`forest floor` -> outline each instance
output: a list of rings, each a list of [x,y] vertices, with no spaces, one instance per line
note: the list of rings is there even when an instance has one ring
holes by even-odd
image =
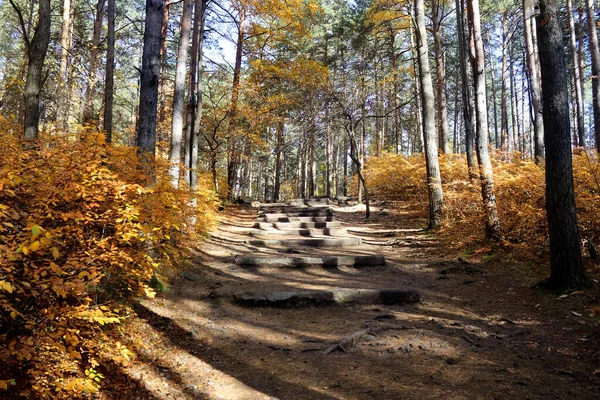
[[[543,278],[544,268],[504,262],[497,257],[472,256],[465,260],[447,250],[432,234],[422,230],[427,223],[406,209],[375,210],[368,221],[359,207],[334,207],[334,215],[351,234],[363,238],[362,246],[339,249],[260,247],[244,244],[258,211],[249,207],[231,207],[224,212],[216,232],[196,250],[184,272],[170,280],[168,291],[151,300],[143,300],[129,320],[127,343],[136,349],[137,357],[129,367],[111,370],[100,399],[296,399],[600,399],[600,330],[586,308],[599,301],[598,288],[561,297],[531,287]],[[230,294],[257,289],[324,289],[333,287],[356,288],[415,288],[421,293],[421,302],[410,305],[354,305],[286,308],[264,307],[243,307],[232,302]],[[289,254],[383,254],[388,264],[383,267],[321,269],[241,268],[233,262],[238,254]],[[371,334],[362,336],[341,350],[324,356],[323,350],[368,327]]]

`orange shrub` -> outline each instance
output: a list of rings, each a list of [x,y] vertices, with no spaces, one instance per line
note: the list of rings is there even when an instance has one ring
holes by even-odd
[[[128,311],[127,300],[137,296],[153,296],[154,292],[148,285],[157,268],[173,265],[178,255],[177,244],[195,230],[187,223],[195,215],[197,228],[208,229],[215,218],[215,194],[203,188],[195,194],[199,212],[190,208],[190,193],[185,190],[174,190],[170,184],[165,163],[156,163],[156,182],[149,186],[150,179],[141,172],[134,148],[105,145],[103,135],[89,132],[85,141],[69,141],[60,137],[41,138],[36,149],[27,149],[16,135],[20,128],[5,120],[0,120],[0,228],[0,396],[4,388],[9,395],[42,398],[72,398],[97,391],[105,363],[125,363],[132,355],[128,349],[111,338],[111,328],[119,325]]]
[[[522,160],[516,153],[509,162],[493,157],[494,172],[498,210],[505,246],[523,250],[530,255],[541,255],[546,253],[548,230],[545,212],[545,180],[543,168],[530,161]],[[440,165],[444,195],[444,210],[445,214],[442,237],[456,248],[461,248],[482,240],[484,236],[484,222],[480,186],[469,183],[465,155],[440,155]],[[375,198],[405,201],[416,207],[424,218],[428,216],[428,206],[425,173],[425,161],[422,155],[407,157],[391,154],[386,154],[370,159],[364,168],[369,188]],[[600,165],[596,154],[582,152],[574,157],[574,176],[579,222],[582,236],[597,241],[600,237]]]

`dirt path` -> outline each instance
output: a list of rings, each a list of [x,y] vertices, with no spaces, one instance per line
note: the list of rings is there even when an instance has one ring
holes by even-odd
[[[245,243],[256,219],[256,208],[228,209],[213,237],[203,244],[183,276],[171,282],[169,293],[140,305],[131,325],[145,343],[137,343],[139,358],[122,375],[121,393],[105,390],[103,398],[129,398],[124,387],[134,388],[139,399],[455,399],[600,399],[600,370],[598,337],[584,308],[592,301],[593,293],[558,297],[529,288],[540,276],[533,271],[493,261],[485,263],[465,262],[443,252],[434,236],[420,230],[424,223],[407,212],[385,213],[376,210],[372,219],[365,223],[357,208],[335,207],[334,214],[351,236],[363,238],[362,246],[318,249],[301,246],[256,246]],[[335,287],[371,289],[392,288],[415,288],[421,292],[421,303],[405,305],[374,304],[287,308],[243,307],[232,301],[232,295],[243,291],[308,289],[327,290]],[[387,266],[367,268],[243,268],[234,263],[236,255],[315,255],[332,254],[357,255],[384,254]],[[368,332],[343,346],[345,350],[323,355],[323,350],[366,328]]]

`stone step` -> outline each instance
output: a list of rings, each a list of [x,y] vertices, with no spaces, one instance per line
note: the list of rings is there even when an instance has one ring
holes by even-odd
[[[269,257],[245,256],[237,256],[234,262],[238,265],[246,267],[299,268],[303,268],[312,266],[316,267],[333,268],[343,266],[359,268],[366,267],[376,267],[385,265],[385,258],[380,255],[374,255],[370,256],[327,256],[313,257],[309,256],[289,257],[283,257],[273,256]]]
[[[269,222],[273,223],[280,222],[326,222],[334,220],[333,216],[312,216],[314,217],[306,216],[293,216],[277,215],[272,217],[270,216],[262,216],[258,217],[258,222]]]
[[[302,216],[306,217],[317,216],[329,216],[333,215],[332,209],[323,207],[325,208],[308,208],[304,210],[300,209],[295,209],[276,211],[271,211],[265,212],[259,211],[257,216],[266,217],[274,217],[297,216]]]
[[[258,238],[268,238],[271,236],[302,236],[306,237],[327,236],[346,236],[347,234],[346,230],[344,229],[319,228],[309,229],[295,228],[297,229],[289,229],[281,230],[272,228],[270,229],[260,229],[254,230],[249,233],[251,237]]]
[[[401,304],[416,303],[420,301],[420,293],[413,289],[385,289],[381,290],[373,289],[335,289],[331,290],[297,290],[266,292],[247,292],[234,295],[234,300],[239,303],[246,306],[261,307],[269,306],[282,307],[323,306],[332,305],[359,304],[373,304],[396,305]]]
[[[262,208],[258,210],[258,215],[261,215],[277,213],[312,216],[313,215],[331,215],[332,211],[327,205],[322,207],[276,207]]]
[[[245,241],[244,244],[255,246],[296,246],[329,247],[336,247],[357,246],[362,243],[360,238],[348,237],[337,237],[335,238],[300,238],[276,240],[262,239],[254,239]]]
[[[277,222],[273,223],[265,222],[258,222],[254,224],[253,228],[258,229],[276,229],[280,230],[295,229],[302,229],[325,228],[334,228],[342,226],[339,221],[318,222],[303,222],[295,221],[293,222]]]

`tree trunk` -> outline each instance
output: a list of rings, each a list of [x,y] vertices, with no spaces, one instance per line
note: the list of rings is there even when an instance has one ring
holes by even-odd
[[[40,94],[43,82],[43,76],[42,72],[50,38],[50,27],[51,23],[50,16],[50,0],[39,0],[38,17],[38,21],[34,33],[33,38],[29,39],[29,35],[23,26],[23,35],[27,50],[28,63],[27,73],[25,81],[24,100],[25,104],[24,127],[24,138],[27,140],[36,140],[38,136],[40,113]],[[21,18],[21,9],[11,0],[10,1],[11,5]]]
[[[593,108],[594,131],[595,135],[596,150],[600,153],[600,51],[597,32],[597,25],[595,15],[595,11],[594,0],[586,0],[587,11],[589,47],[591,55],[592,73]]]
[[[497,92],[495,72],[494,57],[490,50],[489,60],[490,64],[490,72],[492,95],[492,109],[494,120],[494,140],[493,144],[497,150],[500,146],[500,132],[498,128],[499,124],[498,123],[497,100]],[[488,42],[491,42],[491,35],[488,30]]]
[[[278,202],[280,197],[281,177],[282,162],[281,157],[282,149],[284,142],[284,123],[281,121],[277,123],[276,132],[275,160],[275,174],[274,178],[273,201],[274,203]]]
[[[84,101],[83,124],[88,124],[97,119],[97,118],[94,108],[94,102],[96,93],[97,75],[99,60],[99,49],[101,42],[101,38],[102,24],[105,12],[105,0],[98,0],[96,7],[96,14],[94,22],[90,54],[90,65],[87,83],[87,88]]]
[[[107,143],[112,143],[113,115],[114,83],[115,46],[115,0],[108,0],[107,9],[108,28],[107,37],[107,53],[105,85],[104,100],[104,113],[103,128],[105,132]]]
[[[530,0],[523,0],[524,25],[525,29],[526,60],[529,73],[529,84],[531,91],[531,97],[533,109],[534,139],[534,153],[535,161],[539,163],[544,159],[544,128],[542,116],[542,91],[540,87],[540,75],[538,67],[538,54],[537,43],[532,21],[534,9],[533,8],[533,2]]]
[[[169,172],[174,187],[178,189],[179,183],[182,146],[183,142],[185,89],[188,52],[190,38],[191,24],[194,0],[184,0],[183,11],[181,18],[181,30],[177,56],[175,84],[173,99],[172,130],[171,139],[170,153],[169,157],[171,165]]]
[[[482,195],[486,217],[485,225],[486,235],[489,238],[497,238],[500,234],[500,224],[497,212],[494,184],[493,171],[489,154],[488,141],[489,133],[486,98],[486,88],[484,64],[485,65],[483,44],[481,34],[481,30],[479,6],[479,0],[467,0],[467,9],[470,28],[470,33],[474,48],[474,53],[472,59],[472,67],[475,90],[475,104],[476,138],[477,153],[481,183]]]
[[[580,80],[579,62],[577,50],[575,26],[572,0],[567,0],[567,8],[569,25],[570,41],[570,46],[572,59],[573,83],[575,96],[576,112],[576,123],[578,136],[577,145],[584,147],[585,143],[583,139],[585,130],[584,123],[584,109],[582,88],[580,84],[581,78]]]
[[[508,150],[509,131],[508,122],[508,112],[507,108],[508,94],[508,68],[507,64],[508,54],[508,11],[504,11],[502,15],[502,56],[501,79],[502,83],[501,90],[501,105],[500,109],[501,121],[501,147],[502,152],[507,152]]]
[[[190,188],[195,189],[197,181],[197,162],[199,129],[202,111],[202,93],[201,89],[203,33],[207,0],[195,0],[194,4],[194,18],[191,50],[189,90],[188,95],[188,102],[186,112],[186,119],[184,155],[183,157],[185,166],[184,181]]]
[[[236,138],[237,134],[237,111],[239,98],[240,84],[241,66],[245,36],[246,18],[246,8],[243,4],[239,14],[238,29],[238,34],[236,48],[236,53],[232,89],[232,97],[230,113],[230,124],[228,146],[228,184],[229,186],[228,199],[233,200],[236,172],[239,162],[240,155]]]
[[[391,64],[393,79],[393,93],[394,119],[394,152],[397,154],[403,152],[403,142],[400,125],[400,107],[399,88],[398,57],[396,51],[396,32],[390,27],[390,34]]]
[[[585,74],[584,71],[584,45],[583,41],[584,31],[584,11],[580,7],[578,11],[579,15],[578,40],[578,58],[579,80],[578,82],[582,96],[582,107],[585,111],[585,102],[584,79]],[[581,145],[585,147],[585,125],[583,130],[579,132],[579,136]],[[585,112],[584,112],[583,116],[585,121]]]
[[[167,37],[171,2],[166,0],[163,9],[161,28],[161,47],[160,51],[161,63],[160,81],[159,98],[159,105],[158,120],[160,124],[165,120],[166,114],[166,102],[167,88],[166,90],[168,61],[167,54]]]
[[[429,63],[428,52],[428,48],[424,16],[424,4],[423,0],[415,0],[415,16],[416,24],[415,28],[419,70],[419,79],[421,90],[424,141],[429,199],[429,207],[430,211],[429,226],[430,229],[438,229],[441,225],[443,201],[443,196],[439,166],[437,144],[438,144],[435,121],[435,108],[434,93]]]
[[[550,237],[550,267],[551,271],[548,283],[550,287],[558,289],[571,289],[580,287],[586,283],[585,273],[582,261],[574,193],[573,181],[567,77],[559,10],[555,0],[539,0],[540,14],[537,20],[537,28],[539,35],[540,58],[543,90],[543,114],[545,129],[546,157],[546,206]]]
[[[471,85],[469,81],[467,53],[468,55],[468,47],[467,38],[465,32],[465,27],[464,0],[455,0],[456,8],[459,13],[457,16],[457,26],[459,46],[459,58],[461,79],[462,105],[462,112],[464,121],[465,133],[465,149],[470,182],[475,183],[477,179],[477,167],[475,163],[474,150],[475,126],[472,99]]]
[[[155,154],[158,91],[160,68],[161,28],[162,24],[163,0],[146,0],[146,15],[143,45],[142,64],[140,82],[140,106],[139,110],[140,117],[136,144],[141,153],[153,159]]]
[[[62,129],[65,130],[68,128],[68,73],[68,58],[71,47],[71,35],[72,15],[73,17],[72,9],[75,5],[69,0],[63,0],[62,24],[60,45],[61,49],[60,54],[60,60],[58,82],[57,116],[57,119],[60,124]]]
[[[432,17],[434,45],[434,51],[436,62],[436,78],[437,106],[438,127],[439,147],[445,155],[449,153],[449,136],[448,117],[446,91],[446,75],[444,59],[442,48],[441,31],[441,19],[442,17],[440,9],[441,5],[439,0],[432,0]]]

